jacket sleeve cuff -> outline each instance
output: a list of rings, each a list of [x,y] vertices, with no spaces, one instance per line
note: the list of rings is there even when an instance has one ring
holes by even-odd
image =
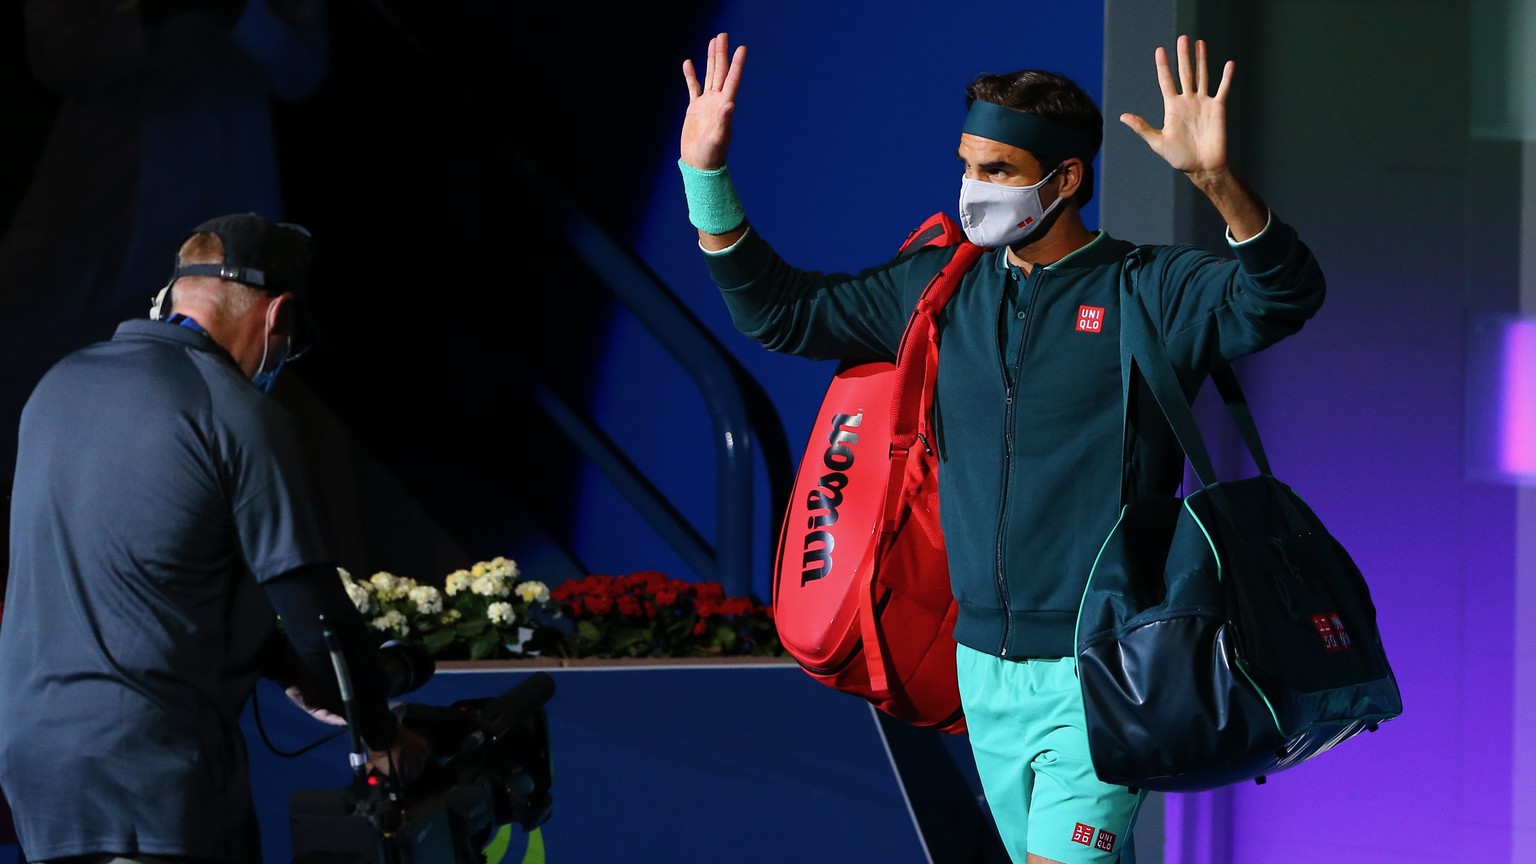
[[[768,269],[772,256],[771,247],[750,226],[744,235],[730,247],[716,251],[703,250],[706,264],[711,277],[717,286],[727,290],[746,285],[756,280]]]
[[[1225,231],[1225,236],[1226,240],[1231,247],[1236,248],[1252,243],[1265,235],[1269,230],[1274,221],[1273,212],[1267,209],[1266,223],[1263,229],[1254,236],[1242,241],[1236,240],[1229,225]]]
[[[1271,213],[1264,230],[1252,237],[1240,242],[1233,242],[1229,231],[1227,237],[1234,254],[1244,270],[1250,273],[1264,272],[1284,264],[1294,253],[1294,246],[1298,242],[1294,229]]]

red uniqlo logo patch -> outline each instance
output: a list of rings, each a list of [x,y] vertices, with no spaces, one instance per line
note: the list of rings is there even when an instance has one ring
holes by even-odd
[[[1335,613],[1326,613],[1311,616],[1313,623],[1328,653],[1335,653],[1349,650],[1352,646],[1352,642],[1340,617]]]
[[[1116,834],[1101,830],[1098,833],[1098,838],[1093,847],[1106,853],[1114,851],[1114,846],[1116,839]]]
[[[1093,827],[1077,822],[1074,828],[1072,837],[1072,841],[1084,845],[1091,845],[1095,831]]]
[[[1075,329],[1082,332],[1097,333],[1102,332],[1105,312],[1103,307],[1080,305]]]

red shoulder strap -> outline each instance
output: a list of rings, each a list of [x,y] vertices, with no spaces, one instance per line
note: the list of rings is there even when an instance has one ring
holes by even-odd
[[[898,257],[932,246],[956,246],[955,254],[932,278],[923,291],[903,333],[898,353],[891,405],[891,440],[887,480],[879,528],[880,538],[870,548],[858,571],[865,574],[859,616],[865,662],[872,690],[880,696],[890,692],[891,679],[876,617],[881,592],[878,562],[902,520],[903,507],[911,505],[902,489],[907,479],[907,465],[920,438],[925,452],[933,454],[928,438],[923,437],[931,410],[937,360],[937,316],[958,288],[965,274],[985,250],[966,241],[960,227],[946,213],[936,213],[911,232],[898,253]]]
[[[930,216],[910,232],[898,251],[898,257],[910,254],[922,248],[934,246],[954,246],[966,241],[963,232],[955,220],[948,213],[941,211]]]
[[[979,258],[984,249],[967,241],[955,220],[945,212],[932,215],[911,233],[898,254],[906,254],[931,246],[958,246],[953,257],[932,278],[921,294],[902,337],[897,358],[898,373],[892,400],[892,449],[912,447],[919,432],[919,422],[927,416],[932,403],[932,392],[937,360],[937,317],[957,289],[964,275]]]

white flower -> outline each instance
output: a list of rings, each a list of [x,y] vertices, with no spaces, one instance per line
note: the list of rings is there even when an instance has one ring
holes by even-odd
[[[345,591],[360,613],[366,614],[373,610],[373,602],[370,593],[363,585],[349,580],[344,586]]]
[[[341,566],[337,566],[337,571],[339,576],[343,582],[351,582],[352,578],[350,572]]]
[[[516,585],[515,592],[526,603],[545,602],[550,599],[550,591],[544,583],[537,581],[529,580]]]
[[[374,574],[369,581],[381,601],[389,601],[403,595],[402,580],[390,573],[381,571]]]
[[[517,576],[519,571],[515,563],[509,559],[499,556],[492,559],[475,563],[469,570],[469,587],[474,593],[488,597],[505,597],[509,595],[510,586]]]
[[[423,615],[430,615],[441,611],[443,606],[441,595],[435,587],[418,585],[409,589],[408,594],[409,599],[414,602],[419,613]]]
[[[460,592],[469,588],[471,580],[471,573],[467,570],[460,569],[451,573],[446,577],[444,591],[449,596],[453,596]]]
[[[517,619],[512,606],[506,602],[494,602],[487,607],[487,617],[492,624],[509,625]]]
[[[517,577],[520,572],[515,562],[504,557],[498,556],[487,561],[478,562],[470,569],[473,576],[489,575],[503,579],[512,579]]]
[[[399,611],[391,610],[373,619],[371,625],[373,629],[383,632],[388,632],[401,637],[408,635],[411,630],[405,618]]]
[[[470,587],[473,592],[479,595],[489,597],[504,597],[508,595],[508,582],[500,573],[488,572],[472,579]]]

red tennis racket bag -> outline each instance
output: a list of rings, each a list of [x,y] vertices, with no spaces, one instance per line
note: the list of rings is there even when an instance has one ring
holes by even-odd
[[[899,255],[929,246],[957,246],[955,256],[926,286],[903,335],[896,364],[876,362],[840,367],[829,386],[796,476],[777,549],[772,600],[778,633],[786,650],[813,678],[830,687],[862,697],[887,714],[917,726],[958,734],[966,729],[957,686],[952,633],[957,611],[950,587],[946,553],[939,525],[937,459],[929,444],[937,351],[937,316],[983,249],[968,242],[953,219],[939,212],[910,233]]]

